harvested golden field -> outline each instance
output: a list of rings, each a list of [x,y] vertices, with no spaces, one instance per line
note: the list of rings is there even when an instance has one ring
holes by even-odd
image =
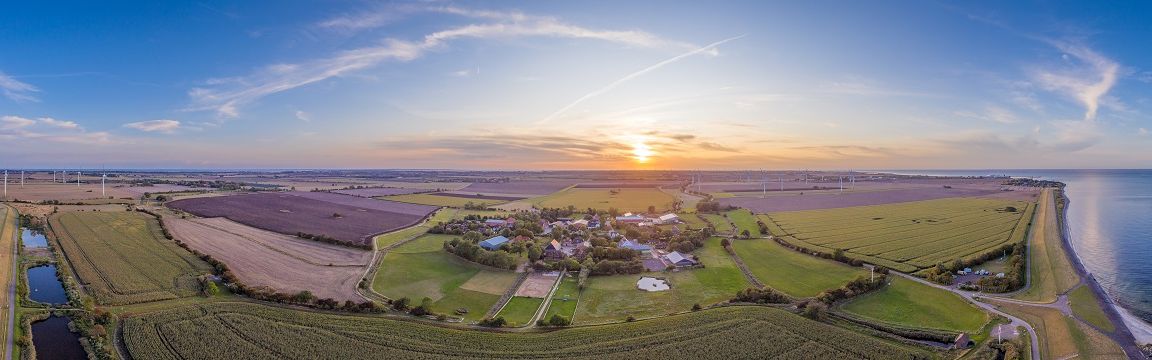
[[[199,276],[212,272],[209,265],[164,237],[156,219],[144,213],[122,211],[118,212],[73,212],[59,213],[49,218],[49,224],[63,251],[65,257],[87,292],[93,296],[98,303],[117,305],[169,299],[197,295],[200,290]]]
[[[183,219],[173,216],[164,216],[165,225],[174,236],[196,250],[210,255],[217,260],[224,262],[235,275],[248,286],[266,286],[288,294],[306,290],[321,298],[358,301],[363,299],[356,293],[356,287],[372,256],[371,251],[357,249],[312,241],[250,227],[222,218],[197,218]]]

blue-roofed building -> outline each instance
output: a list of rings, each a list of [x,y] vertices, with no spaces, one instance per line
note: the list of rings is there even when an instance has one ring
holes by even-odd
[[[624,223],[631,223],[638,224],[643,222],[647,219],[642,216],[638,215],[633,215],[629,214],[624,216],[618,216],[615,218],[617,222]]]
[[[479,246],[487,250],[497,250],[505,243],[511,240],[504,236],[497,236],[480,242]]]
[[[617,248],[625,248],[646,253],[652,250],[652,247],[648,245],[638,243],[638,242],[626,239],[624,239],[617,244]]]

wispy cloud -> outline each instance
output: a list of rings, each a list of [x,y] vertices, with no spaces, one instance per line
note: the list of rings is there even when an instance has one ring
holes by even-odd
[[[954,113],[959,116],[982,120],[991,121],[1004,124],[1009,124],[1017,122],[1019,119],[1014,112],[1003,107],[992,105],[985,105],[982,110],[975,111],[967,110]]]
[[[1148,136],[1149,134],[1149,130],[1145,128],[1139,128],[1137,134],[1140,136]]]
[[[554,18],[530,16],[514,12],[475,11],[456,8],[437,8],[439,12],[451,13],[496,22],[461,26],[427,34],[420,41],[410,41],[388,38],[381,41],[379,45],[343,51],[329,57],[296,64],[275,64],[245,76],[209,80],[201,87],[194,88],[188,92],[193,104],[186,109],[193,111],[213,111],[224,117],[236,117],[239,113],[239,107],[270,95],[373,67],[386,61],[409,61],[422,57],[430,50],[443,48],[454,40],[469,39],[532,37],[571,38],[599,40],[640,47],[694,47],[689,44],[666,40],[646,32],[638,31],[599,30],[564,23]],[[714,44],[701,51],[713,51]]]
[[[538,124],[546,123],[552,120],[566,112],[572,108],[586,101],[601,95],[629,81],[670,64],[691,56],[704,53],[715,55],[719,54],[716,49],[719,45],[742,38],[746,35],[740,35],[712,43],[692,50],[662,61],[627,75],[601,88],[584,95],[541,120]]]
[[[0,116],[0,140],[14,141],[21,140],[29,140],[81,144],[109,144],[114,142],[109,132],[89,132],[73,121],[65,121],[44,117],[33,119],[12,115],[6,116]]]
[[[305,122],[311,122],[312,119],[311,114],[301,110],[297,110],[294,115],[297,119],[302,121]]]
[[[1074,43],[1055,41],[1047,42],[1065,54],[1064,58],[1068,65],[1053,69],[1043,68],[1034,71],[1033,77],[1040,86],[1048,90],[1061,93],[1078,101],[1085,107],[1084,120],[1089,121],[1095,121],[1101,100],[1110,90],[1115,85],[1120,67],[1116,62],[1098,53],[1086,46]]]
[[[145,132],[156,132],[170,134],[181,128],[181,124],[180,121],[167,119],[161,119],[157,120],[153,120],[137,122],[127,123],[122,126]]]
[[[39,100],[31,94],[39,92],[39,89],[32,85],[19,81],[0,71],[0,94],[13,101],[20,102],[35,102]]]

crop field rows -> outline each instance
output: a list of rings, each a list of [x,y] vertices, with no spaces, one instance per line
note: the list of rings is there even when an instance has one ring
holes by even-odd
[[[826,252],[844,250],[847,256],[908,272],[959,259],[969,259],[1006,244],[1023,241],[1036,206],[1032,203],[1008,200],[971,198],[922,201],[918,202],[831,209],[775,213],[763,216],[771,232],[788,242]],[[1011,207],[1017,211],[1007,211]]]
[[[53,216],[50,220],[52,230],[58,238],[65,255],[79,278],[100,304],[126,304],[176,298],[195,295],[200,289],[198,275],[210,272],[210,266],[163,237],[158,223],[150,216],[136,212],[69,212]]]
[[[452,329],[411,322],[300,311],[246,303],[217,303],[166,310],[122,320],[123,346],[132,359],[231,359],[333,358],[344,359],[391,358],[545,358],[620,359],[685,357],[699,359],[763,358],[779,359],[824,358],[928,358],[929,353],[804,318],[781,310],[764,307],[728,307],[651,320],[592,327],[573,328],[547,332],[507,333]]]

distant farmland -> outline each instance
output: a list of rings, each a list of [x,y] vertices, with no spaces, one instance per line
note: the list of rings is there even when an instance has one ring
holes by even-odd
[[[1003,193],[995,189],[964,189],[958,188],[948,189],[941,187],[937,188],[922,188],[864,191],[847,191],[842,193],[832,190],[813,191],[799,192],[791,192],[771,194],[765,197],[751,196],[716,198],[721,205],[729,205],[748,209],[756,213],[764,213],[839,208],[911,202],[947,198],[987,196]],[[1028,191],[1020,194],[1012,194],[1022,197],[1034,194]]]
[[[816,250],[831,252],[840,248],[849,257],[907,272],[958,259],[968,259],[1008,244],[1022,242],[1035,207],[1033,203],[1007,200],[970,198],[966,199],[946,199],[882,205],[820,210],[775,213],[764,216],[771,232],[786,242]],[[1006,211],[1011,207],[1017,211]]]
[[[200,287],[198,275],[211,273],[211,266],[163,237],[158,222],[150,216],[142,213],[120,211],[116,212],[71,212],[61,213],[50,218],[50,226],[57,237],[65,255],[79,279],[96,299],[98,303],[116,305],[170,299],[198,294]]]
[[[784,359],[894,359],[931,358],[933,353],[808,319],[775,308],[743,306],[721,308],[650,320],[593,327],[578,327],[547,332],[510,333],[455,329],[378,317],[363,317],[302,311],[247,303],[213,303],[197,306],[189,306],[129,317],[121,321],[123,346],[130,358],[139,359],[305,359],[431,359],[440,358],[481,359],[504,358],[655,359],[673,358],[692,359],[738,359],[770,357]]]
[[[331,237],[338,240],[354,244],[370,244],[371,237],[378,234],[413,225],[433,211],[435,207],[411,204],[404,204],[330,193],[296,192],[279,192],[217,197],[183,199],[168,203],[169,207],[204,217],[223,217],[249,226],[290,235],[300,232]]]
[[[398,188],[363,188],[361,189],[357,189],[335,190],[331,192],[336,193],[369,198],[374,197],[396,195],[429,192],[434,190],[422,189]]]
[[[529,200],[540,207],[557,208],[563,208],[573,206],[578,209],[585,209],[592,208],[600,210],[607,210],[614,207],[622,212],[646,212],[649,206],[654,206],[657,211],[666,211],[671,209],[676,198],[656,188],[624,188],[620,189],[598,188],[572,188],[550,195]]]

